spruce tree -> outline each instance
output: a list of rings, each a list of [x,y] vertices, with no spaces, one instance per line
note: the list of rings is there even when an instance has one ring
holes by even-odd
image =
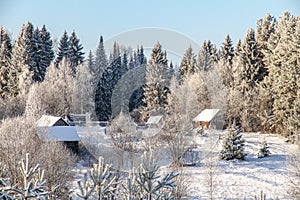
[[[30,52],[30,59],[29,63],[30,69],[33,73],[33,81],[42,81],[44,78],[46,68],[43,69],[42,63],[43,57],[42,59],[43,45],[41,39],[41,35],[39,30],[40,29],[36,28],[33,33],[32,38],[32,47]]]
[[[263,80],[263,73],[261,72],[263,68],[259,55],[257,47],[257,43],[255,40],[255,34],[253,29],[250,29],[247,33],[245,38],[243,42],[234,59],[233,68],[233,77],[234,81],[233,83],[232,94],[236,94],[235,98],[236,102],[231,109],[235,111],[234,118],[238,120],[242,125],[243,130],[248,131],[256,131],[259,123],[256,114],[256,109],[258,102],[256,101],[257,97],[257,83]]]
[[[52,62],[54,58],[54,54],[52,40],[50,34],[47,30],[45,25],[44,24],[40,32],[40,33],[42,44],[43,45],[42,48],[42,67],[41,76],[43,77],[42,80],[44,80],[46,70],[49,66],[51,62]]]
[[[242,140],[242,134],[240,134],[240,129],[234,125],[236,124],[234,122],[233,124],[228,130],[223,142],[222,149],[219,156],[221,160],[234,160],[232,159],[244,160],[246,155],[244,152],[244,144],[245,142],[243,138]]]
[[[92,73],[90,74],[95,73],[91,71],[94,70],[95,61],[94,58],[92,51],[90,49],[87,60],[87,65],[89,69],[89,71]]]
[[[64,31],[63,35],[60,40],[58,46],[57,56],[55,62],[55,63],[57,67],[59,63],[65,56],[65,58],[70,59],[69,57],[70,53],[70,45],[69,38],[66,31]]]
[[[232,41],[229,35],[226,35],[224,42],[222,43],[220,57],[221,60],[225,62],[223,63],[229,67],[233,66],[232,65],[234,54],[234,48],[232,42]]]
[[[221,47],[220,57],[220,61],[218,67],[219,65],[220,69],[222,75],[223,83],[227,88],[228,89],[232,87],[233,83],[233,71],[232,66],[233,68],[234,49],[232,42],[232,41],[229,35],[226,35],[225,39]]]
[[[270,155],[269,147],[265,139],[264,139],[259,150],[258,149],[257,157],[260,158],[266,157]]]
[[[11,61],[12,47],[11,40],[9,36],[3,27],[1,25],[0,30],[0,98],[6,99],[7,98],[12,94],[10,94],[9,81],[14,77],[10,77]]]
[[[216,62],[218,61],[217,50],[215,46],[215,45],[212,44],[210,40],[206,41],[204,41],[199,51],[198,57],[197,60],[197,66],[199,70],[207,71],[211,69]]]
[[[111,60],[109,65],[105,70],[98,84],[96,89],[95,100],[95,106],[96,114],[99,120],[102,121],[108,121],[110,118],[112,113],[111,102],[112,95],[113,91],[115,88],[115,86],[120,79],[126,72],[128,68],[127,67],[127,66],[122,65],[122,61],[119,46],[115,41],[113,48],[113,51],[111,55]]]
[[[12,52],[12,59],[11,61],[12,65],[11,69],[10,76],[12,79],[10,81],[10,88],[12,96],[16,96],[19,92],[20,91],[19,84],[19,79],[22,73],[27,70],[24,68],[29,67],[31,70],[30,62],[31,58],[30,53],[32,50],[32,41],[33,29],[34,29],[33,25],[29,22],[25,25],[23,25],[15,42],[14,45]]]
[[[297,18],[286,11],[275,25],[275,29],[268,40],[267,47],[270,51],[265,53],[265,59],[268,72],[268,76],[264,81],[262,86],[268,95],[270,100],[268,112],[266,118],[269,118],[268,122],[273,130],[279,134],[286,136],[288,136],[292,134],[288,127],[287,123],[289,116],[292,116],[296,96],[299,89],[297,83],[299,80],[299,62],[297,58],[299,41],[292,38],[299,37],[297,31]]]
[[[265,54],[269,52],[270,52],[267,45],[269,39],[272,33],[274,33],[275,19],[275,18],[268,13],[263,19],[259,19],[256,24],[256,30],[255,35],[257,43],[258,53],[259,51],[259,57],[262,61],[263,63],[264,68],[265,66]]]
[[[100,35],[100,40],[98,46],[96,50],[95,59],[95,63],[94,67],[91,71],[94,80],[93,81],[94,87],[96,91],[96,87],[100,80],[104,72],[108,66],[107,56],[106,55],[104,47],[103,37],[101,36]]]
[[[182,78],[184,78],[189,75],[194,73],[196,70],[196,61],[195,57],[197,57],[194,55],[192,47],[190,46],[186,51],[184,55],[183,56],[180,67],[180,74]]]
[[[166,57],[166,52],[162,50],[161,45],[157,42],[152,50],[148,64],[146,67],[146,85],[144,88],[144,96],[145,96],[143,100],[146,106],[143,112],[143,119],[146,120],[150,114],[151,111],[158,111],[165,108],[167,102],[167,98],[168,90],[167,88],[169,80],[168,81],[169,75],[169,68]]]
[[[47,67],[48,67],[53,59],[54,55],[54,53],[52,49],[52,43],[49,31],[48,33],[44,24],[42,30],[39,30],[37,27],[34,31],[32,37],[32,48],[31,48],[29,53],[30,57],[29,65],[30,69],[33,73],[33,81],[37,81],[40,82],[44,80],[45,75]]]
[[[83,47],[82,46],[80,43],[80,41],[77,37],[75,32],[74,30],[69,38],[69,50],[68,57],[70,61],[72,70],[75,75],[76,71],[76,67],[80,64],[83,63],[84,59],[84,52],[82,52]]]

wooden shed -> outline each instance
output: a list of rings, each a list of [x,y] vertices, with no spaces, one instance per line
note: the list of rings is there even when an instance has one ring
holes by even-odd
[[[37,129],[39,138],[43,140],[48,142],[55,141],[61,142],[74,153],[78,153],[79,148],[79,144],[80,138],[75,127],[74,126],[70,126],[63,118],[59,117],[51,116],[47,115],[43,115],[37,122]]]
[[[51,142],[55,141],[59,142],[63,142],[67,148],[68,148],[73,151],[71,152],[78,153],[78,152],[79,147],[78,144],[80,140],[80,138],[75,127],[73,126],[50,126],[46,127],[38,127],[37,129],[39,138],[44,141],[47,142]]]
[[[209,128],[211,121],[212,121],[219,111],[219,109],[205,109],[193,119],[194,128]]]

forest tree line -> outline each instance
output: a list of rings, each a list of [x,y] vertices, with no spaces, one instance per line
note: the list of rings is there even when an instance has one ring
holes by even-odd
[[[4,27],[0,28],[0,109],[1,119],[25,114],[30,115],[48,114],[62,116],[72,113],[79,113],[92,112],[95,120],[106,121],[113,119],[111,103],[118,81],[130,72],[143,67],[143,84],[136,88],[128,100],[128,111],[136,122],[146,121],[149,115],[156,113],[174,114],[185,105],[185,111],[191,119],[203,109],[215,107],[223,108],[226,124],[235,121],[241,126],[243,131],[266,131],[287,136],[299,134],[300,120],[300,18],[285,12],[277,19],[269,14],[257,21],[255,29],[249,28],[243,40],[238,40],[235,46],[228,34],[219,49],[209,39],[203,42],[198,53],[189,47],[184,54],[180,66],[174,66],[167,58],[167,53],[159,43],[155,43],[149,58],[145,56],[143,46],[139,46],[134,50],[130,47],[125,47],[115,42],[108,57],[104,48],[103,38],[101,35],[95,54],[90,50],[85,60],[82,46],[74,30],[70,35],[65,31],[58,43],[58,48],[54,49],[54,45],[49,31],[43,25],[42,29],[36,28],[29,22],[23,26],[14,42]],[[215,93],[222,93],[224,97],[214,97]],[[129,84],[132,77],[128,77],[128,82],[124,80],[124,85]],[[222,77],[215,81],[214,77]],[[180,106],[176,107],[176,100]]]

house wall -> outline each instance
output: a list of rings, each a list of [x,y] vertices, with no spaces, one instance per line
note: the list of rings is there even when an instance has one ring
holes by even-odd
[[[79,142],[77,141],[67,141],[63,142],[66,147],[67,148],[71,150],[74,154],[78,154],[79,152]]]
[[[210,124],[210,122],[199,121],[195,121],[197,122],[194,122],[194,128],[208,128]]]

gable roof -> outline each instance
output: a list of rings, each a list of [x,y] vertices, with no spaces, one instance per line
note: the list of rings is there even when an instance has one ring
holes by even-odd
[[[41,127],[50,126],[54,126],[58,121],[62,120],[66,125],[67,127],[68,125],[68,124],[62,117],[58,117],[47,115],[43,115],[37,122],[37,126]]]
[[[158,124],[162,118],[164,116],[161,115],[157,115],[159,116],[150,116],[146,123],[147,124]]]
[[[215,116],[219,111],[219,109],[204,109],[201,113],[194,118],[193,121],[197,122],[198,120],[198,122],[201,121],[210,122]]]
[[[73,126],[47,126],[45,127],[38,127],[37,130],[39,138],[45,141],[80,141],[80,138],[75,127]]]

